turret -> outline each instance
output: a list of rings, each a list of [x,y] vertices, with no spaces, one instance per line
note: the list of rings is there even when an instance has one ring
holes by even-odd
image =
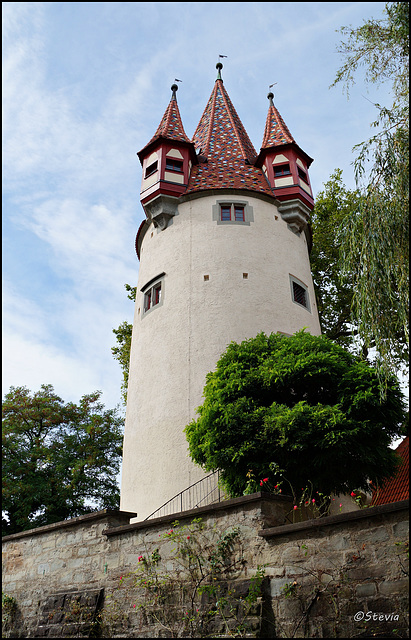
[[[166,228],[170,219],[176,214],[178,199],[187,187],[192,165],[197,162],[194,146],[185,133],[176,99],[177,85],[173,84],[171,88],[172,92],[172,97],[154,136],[149,142],[138,154],[143,169],[140,199],[148,219],[153,220],[154,225],[162,229]]]
[[[306,228],[314,204],[308,170],[313,160],[298,146],[273,102],[274,95],[271,91],[267,96],[269,100],[269,107],[262,146],[258,157],[255,163],[257,167],[261,167],[271,187],[275,198],[281,202],[279,209],[282,216],[297,233]]]

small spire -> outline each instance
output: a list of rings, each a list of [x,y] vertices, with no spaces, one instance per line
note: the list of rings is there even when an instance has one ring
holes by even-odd
[[[219,61],[216,65],[216,69],[218,69],[217,81],[218,80],[222,80],[221,73],[221,69],[223,68],[223,64],[220,62]]]

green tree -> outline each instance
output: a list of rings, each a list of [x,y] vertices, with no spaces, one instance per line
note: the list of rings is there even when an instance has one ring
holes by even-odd
[[[385,373],[408,364],[409,342],[408,320],[409,308],[409,2],[393,2],[385,5],[386,17],[382,20],[368,20],[360,28],[344,27],[340,30],[347,40],[341,43],[339,51],[345,58],[345,64],[338,70],[333,86],[342,81],[348,92],[360,67],[365,68],[365,83],[379,84],[390,82],[393,101],[388,107],[375,104],[378,114],[372,126],[378,129],[377,134],[353,148],[357,155],[354,163],[357,185],[361,192],[360,206],[346,220],[341,230],[341,274],[351,281],[353,292],[353,321],[367,347],[375,344]]]
[[[352,283],[341,278],[340,260],[341,228],[349,216],[359,208],[360,195],[358,191],[348,190],[342,180],[342,173],[341,169],[336,169],[324,186],[324,190],[318,193],[311,219],[313,235],[313,246],[310,257],[311,266],[321,326],[322,333],[342,346],[348,348],[352,346],[356,331],[352,324],[351,308],[353,296]]]
[[[55,392],[51,385],[42,385],[40,391],[32,393],[25,387],[11,387],[4,399],[2,413],[2,452],[3,534],[9,534],[73,517],[106,507],[119,508],[119,489],[116,478],[119,471],[122,449],[122,418],[117,416],[116,410],[106,410],[99,400],[101,392],[96,392],[82,397],[78,405],[64,402]]]
[[[208,471],[218,469],[225,488],[231,496],[240,496],[246,488],[248,472],[252,471],[255,477],[275,483],[278,479],[275,470],[282,469],[283,475],[291,485],[297,498],[310,481],[314,490],[325,494],[350,492],[354,489],[368,489],[370,481],[377,483],[394,472],[396,465],[396,455],[389,447],[391,440],[399,435],[404,417],[404,403],[397,379],[392,375],[387,381],[387,394],[381,398],[376,370],[324,336],[315,336],[301,331],[290,337],[278,334],[261,334],[240,344],[231,343],[219,360],[215,371],[208,374],[204,392],[204,403],[197,410],[199,417],[185,428],[191,458]]]
[[[113,356],[120,364],[123,375],[123,381],[121,387],[121,392],[124,405],[126,405],[127,399],[128,380],[129,372],[130,355],[133,325],[124,320],[117,329],[113,329],[113,333],[116,335],[117,345],[111,349]],[[125,284],[125,287],[128,292],[127,296],[130,300],[135,301],[136,295],[136,287],[132,287],[128,284]]]

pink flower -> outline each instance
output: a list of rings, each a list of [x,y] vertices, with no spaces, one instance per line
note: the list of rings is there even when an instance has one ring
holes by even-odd
[[[297,505],[294,505],[293,509],[294,508],[295,511],[298,507],[297,506]]]
[[[312,503],[315,503],[315,499],[312,499]]]
[[[136,604],[135,605],[134,603],[133,608],[136,608]]]
[[[342,503],[340,503],[339,507],[341,508],[342,507]]]
[[[144,557],[140,555],[138,558],[138,562],[140,562],[143,558]]]

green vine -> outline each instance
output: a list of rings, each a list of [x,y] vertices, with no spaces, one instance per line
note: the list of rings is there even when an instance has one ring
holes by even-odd
[[[159,538],[174,544],[170,556],[164,561],[158,548],[151,550],[145,549],[138,558],[138,565],[136,569],[120,577],[117,588],[107,598],[101,617],[103,635],[108,636],[120,631],[120,627],[127,628],[133,616],[137,615],[139,626],[155,625],[159,631],[173,637],[208,637],[223,633],[231,637],[243,637],[250,632],[247,618],[252,615],[254,626],[261,612],[260,605],[264,568],[259,566],[255,575],[250,580],[241,582],[243,588],[239,590],[234,578],[245,565],[239,527],[218,535],[216,529],[206,530],[201,519],[195,519],[188,525],[182,525],[177,521]],[[121,615],[124,610],[129,612],[128,618]]]

